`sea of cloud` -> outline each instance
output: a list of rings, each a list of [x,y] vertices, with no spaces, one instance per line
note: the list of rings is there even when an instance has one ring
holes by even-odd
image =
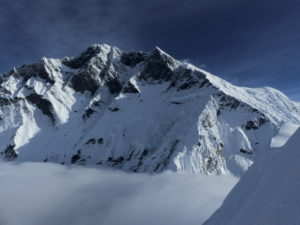
[[[155,225],[199,225],[211,215],[220,205],[228,193],[237,182],[237,178],[230,176],[185,175],[168,172],[156,175],[142,174],[130,174],[118,171],[78,167],[70,167],[48,163],[8,163],[0,162],[0,225]]]

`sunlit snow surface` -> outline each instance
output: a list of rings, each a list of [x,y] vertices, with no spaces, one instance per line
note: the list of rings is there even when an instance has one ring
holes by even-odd
[[[53,162],[61,164],[76,164],[109,168],[113,167],[124,171],[156,173],[168,170],[183,172],[189,174],[203,173],[208,174],[227,174],[242,175],[263,152],[269,147],[271,139],[284,123],[300,124],[300,109],[298,104],[288,99],[283,93],[271,88],[244,88],[235,86],[222,79],[189,64],[176,60],[158,48],[148,53],[135,52],[127,53],[115,47],[106,45],[92,45],[76,58],[51,59],[45,58],[33,64],[22,66],[0,76],[0,158],[22,162]]]
[[[284,145],[288,140],[295,132],[298,128],[299,126],[294,124],[288,123],[283,123],[281,127],[277,134],[272,138],[271,143],[271,147],[280,147]]]
[[[261,159],[256,161],[252,167],[247,172],[228,196],[221,207],[204,225],[284,225],[296,225],[300,224],[300,175],[299,177],[300,165],[299,161],[300,155],[300,129],[298,129],[285,145],[279,148],[274,148],[267,152]]]
[[[0,163],[0,225],[7,225],[122,225],[184,225],[198,225],[210,216],[219,206],[231,188],[235,185],[237,178],[230,176],[183,175],[167,172],[157,175],[135,174],[123,173],[119,171],[112,171],[78,167],[69,167],[48,163],[24,163],[18,164]]]

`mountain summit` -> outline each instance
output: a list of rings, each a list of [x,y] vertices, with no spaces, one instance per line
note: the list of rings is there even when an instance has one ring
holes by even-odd
[[[82,164],[116,168],[136,172],[160,172],[167,169],[189,173],[204,173],[209,174],[230,172],[237,175],[243,173],[270,144],[272,138],[284,123],[300,124],[300,107],[279,91],[271,88],[244,88],[235,86],[194,66],[177,60],[158,48],[148,53],[142,52],[124,52],[118,48],[106,45],[92,45],[78,56],[59,59],[43,58],[39,62],[29,65],[24,65],[0,76],[0,149],[2,158],[6,160],[55,162],[63,164]]]

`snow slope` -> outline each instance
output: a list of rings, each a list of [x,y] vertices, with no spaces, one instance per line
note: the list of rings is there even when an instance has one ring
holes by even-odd
[[[288,140],[295,132],[298,128],[299,126],[295,124],[287,123],[283,123],[285,124],[282,124],[277,134],[272,138],[271,143],[271,147],[280,147],[284,145]]]
[[[254,89],[238,87],[191,65],[176,60],[158,48],[148,53],[140,52],[124,52],[115,47],[106,45],[92,45],[77,57],[58,59],[44,58],[36,63],[19,67],[0,77],[0,150],[2,157],[7,160],[56,162],[63,164],[82,164],[103,167],[111,167],[134,172],[160,172],[168,169],[188,173],[224,174],[231,173],[238,175],[242,174],[270,144],[272,137],[277,134],[282,124],[287,123],[299,125],[300,121],[299,105],[291,101],[283,93],[271,88]]]
[[[300,142],[300,128],[295,133],[283,147],[277,148],[273,148],[265,153],[266,154],[253,165],[234,188],[225,200],[223,204],[213,215],[208,221],[203,224],[207,225],[266,225],[264,224],[273,225],[295,225],[299,224],[300,218],[300,178],[299,173],[300,167],[299,160],[300,154],[299,150]]]

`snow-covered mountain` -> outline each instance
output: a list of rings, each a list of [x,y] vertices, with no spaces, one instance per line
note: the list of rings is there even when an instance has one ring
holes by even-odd
[[[299,160],[300,154],[299,150],[300,142],[300,130],[299,128],[283,147],[270,149],[259,159],[253,165],[241,179],[224,201],[223,205],[219,208],[204,225],[264,225],[268,224],[271,225],[293,225],[299,224],[300,218],[300,178],[299,174],[300,166]],[[282,133],[287,133],[287,126]]]
[[[10,72],[0,76],[0,146],[1,156],[7,160],[55,162],[65,164],[83,164],[119,168],[127,171],[142,172],[158,172],[168,169],[190,173],[204,173],[209,174],[230,172],[237,175],[243,173],[270,144],[272,138],[284,123],[300,124],[300,107],[277,90],[270,88],[243,88],[235,86],[194,66],[176,60],[158,48],[148,53],[140,52],[124,52],[115,47],[104,45],[93,45],[77,57],[58,59],[44,58],[36,63],[15,68]]]

